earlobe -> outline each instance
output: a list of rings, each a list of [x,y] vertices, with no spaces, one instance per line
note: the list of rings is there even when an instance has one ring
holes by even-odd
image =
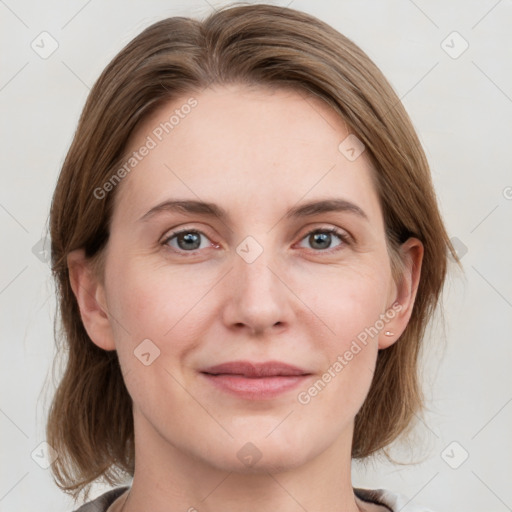
[[[91,261],[86,257],[83,249],[78,249],[68,253],[67,260],[70,284],[78,304],[83,324],[92,342],[104,350],[115,350],[115,345],[108,312],[104,287],[93,270]]]
[[[406,328],[412,314],[415,300],[420,280],[422,263],[424,251],[423,243],[416,238],[410,238],[400,246],[400,254],[404,264],[404,268],[401,282],[397,286],[395,299],[389,306],[385,314],[389,321],[382,330],[379,336],[378,348],[383,349],[387,348],[397,341]]]

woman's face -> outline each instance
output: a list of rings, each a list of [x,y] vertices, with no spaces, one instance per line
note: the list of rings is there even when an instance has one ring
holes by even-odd
[[[91,336],[100,347],[117,350],[126,385],[133,400],[136,435],[147,440],[148,448],[184,453],[220,469],[242,471],[255,465],[272,470],[300,465],[336,445],[350,451],[354,418],[369,391],[378,351],[397,339],[407,322],[400,305],[400,291],[392,280],[382,214],[365,152],[353,135],[349,138],[343,121],[320,100],[291,91],[233,86],[209,89],[168,104],[145,121],[130,142],[131,169],[118,186],[106,256],[104,288],[100,287],[99,302],[108,312],[108,327]]]

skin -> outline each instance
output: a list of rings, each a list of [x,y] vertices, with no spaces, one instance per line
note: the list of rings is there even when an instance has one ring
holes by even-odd
[[[193,511],[335,511],[381,510],[354,497],[350,474],[353,421],[369,390],[379,349],[385,349],[398,339],[410,318],[420,275],[423,248],[419,240],[410,238],[401,248],[406,270],[399,288],[392,279],[383,220],[366,153],[351,162],[337,148],[348,133],[343,120],[321,100],[295,92],[234,85],[207,89],[194,95],[198,104],[118,185],[106,255],[104,281],[95,276],[81,249],[68,255],[71,281],[90,340],[105,350],[117,350],[126,385],[133,400],[136,457],[134,478],[130,494],[117,500],[111,510]],[[271,400],[247,400],[216,389],[198,371],[206,366],[234,360],[281,361],[304,368],[312,374],[302,387],[286,392]],[[396,303],[402,308],[307,405],[297,402],[298,392],[306,390],[349,348],[356,337]],[[227,220],[194,213],[163,212],[144,221],[138,219],[160,202],[175,198],[215,202],[229,213]],[[347,211],[321,213],[308,218],[288,219],[284,213],[304,202],[336,197],[355,203],[366,213],[367,220]],[[191,94],[160,108],[140,126],[130,142],[130,152],[140,147],[158,124],[167,119]],[[192,251],[176,238],[165,242],[174,229],[201,230],[201,248]],[[254,238],[264,251],[250,264],[235,251],[248,235]],[[159,348],[161,354],[147,367],[133,353],[145,338]],[[308,233],[332,227],[350,236],[347,243],[333,234],[323,250]],[[262,456],[254,466],[244,465],[236,454],[250,441]]]

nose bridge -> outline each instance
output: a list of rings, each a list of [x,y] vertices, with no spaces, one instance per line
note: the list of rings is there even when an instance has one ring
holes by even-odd
[[[243,294],[241,298],[246,296],[250,299],[262,298],[261,294],[270,299],[271,294],[275,299],[274,292],[278,281],[276,275],[270,270],[274,267],[279,266],[276,261],[277,259],[273,251],[269,236],[265,239],[264,246],[258,242],[252,237],[248,237],[237,247],[237,254],[238,258],[235,264],[235,271],[237,278],[240,282]]]
[[[230,282],[230,297],[225,313],[225,320],[232,325],[244,325],[251,331],[263,331],[276,325],[280,325],[289,321],[290,307],[289,302],[289,292],[282,282],[279,276],[280,268],[284,268],[272,248],[271,237],[266,236],[264,245],[252,237],[248,237],[241,242],[236,250],[235,260]]]

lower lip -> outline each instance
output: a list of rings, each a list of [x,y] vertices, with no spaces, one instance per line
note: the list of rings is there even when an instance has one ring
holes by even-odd
[[[288,376],[282,376],[255,378],[250,378],[238,375],[228,374],[222,374],[216,375],[201,373],[213,385],[224,391],[231,393],[239,397],[252,400],[270,399],[293,389],[304,383],[304,382],[310,375]]]

